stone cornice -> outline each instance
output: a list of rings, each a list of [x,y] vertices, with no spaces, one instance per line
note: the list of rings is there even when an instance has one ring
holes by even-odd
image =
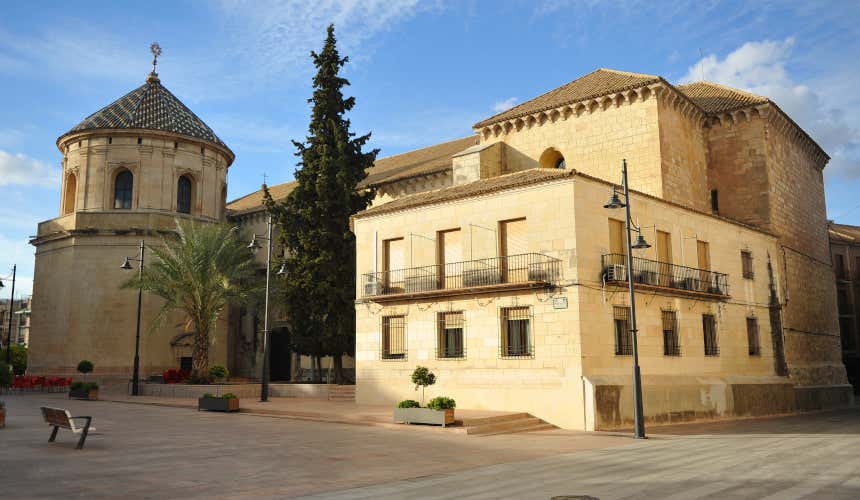
[[[235,154],[228,148],[222,145],[212,142],[193,137],[175,133],[155,130],[143,129],[94,129],[78,132],[65,134],[57,139],[56,144],[59,150],[65,154],[65,149],[68,144],[93,137],[102,137],[106,136],[121,137],[152,137],[170,141],[171,142],[180,141],[197,145],[216,150],[226,158],[228,167],[232,164],[235,159]]]

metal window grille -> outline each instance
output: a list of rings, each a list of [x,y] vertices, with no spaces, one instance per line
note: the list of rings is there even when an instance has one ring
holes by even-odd
[[[742,272],[743,278],[750,279],[754,279],[753,260],[752,253],[747,250],[741,250],[742,268]]]
[[[400,360],[406,359],[406,320],[405,316],[384,316],[382,320],[381,359]]]
[[[461,310],[456,312],[439,312],[437,317],[438,323],[437,358],[442,359],[460,359],[465,358],[464,327],[465,327],[464,314]]]
[[[759,338],[759,330],[757,318],[753,317],[746,318],[746,323],[748,339],[748,352],[750,356],[759,356],[761,353]]]
[[[719,351],[715,318],[713,314],[705,314],[702,316],[704,345],[704,352],[705,356],[719,356]]]
[[[661,311],[662,317],[664,356],[680,356],[681,352],[677,321],[677,315],[676,311],[670,310],[665,310]]]
[[[623,306],[613,306],[614,327],[615,339],[615,355],[632,355],[632,350],[633,334],[631,330],[630,317],[630,311],[629,307]]]
[[[501,322],[502,326],[501,339],[501,355],[503,358],[508,357],[530,357],[534,355],[533,348],[531,341],[531,313],[529,307],[507,307],[501,309]]]

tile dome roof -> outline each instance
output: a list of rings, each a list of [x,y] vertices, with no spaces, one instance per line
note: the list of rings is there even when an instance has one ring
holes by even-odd
[[[214,143],[229,149],[223,141],[197,116],[163,85],[155,73],[151,73],[144,84],[84,119],[64,135],[90,130],[105,129],[144,129],[176,133]]]

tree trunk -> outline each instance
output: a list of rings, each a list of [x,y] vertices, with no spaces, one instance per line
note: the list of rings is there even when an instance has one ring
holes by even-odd
[[[343,354],[338,354],[333,357],[333,367],[334,373],[335,383],[341,385],[354,383],[346,374],[343,367]]]
[[[199,380],[203,378],[207,375],[209,360],[208,356],[209,342],[208,332],[198,328],[194,335],[194,345],[192,357],[192,371],[191,378],[195,380]]]
[[[316,383],[322,383],[322,371],[321,356],[312,356],[312,364],[314,364],[316,368],[315,373],[316,377],[314,381]]]

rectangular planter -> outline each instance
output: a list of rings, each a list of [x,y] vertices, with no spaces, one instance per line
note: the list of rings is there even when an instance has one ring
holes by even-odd
[[[88,390],[90,391],[80,390],[69,390],[69,399],[94,400],[98,400],[98,389]]]
[[[239,398],[233,398],[228,399],[218,398],[210,398],[202,397],[198,399],[198,411],[203,410],[225,412],[234,412],[239,411]]]
[[[396,423],[417,423],[446,426],[454,423],[454,409],[438,410],[427,408],[394,408],[393,418]]]

